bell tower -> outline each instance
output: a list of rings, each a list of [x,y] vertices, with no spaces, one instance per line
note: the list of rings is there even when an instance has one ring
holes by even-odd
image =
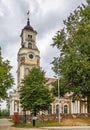
[[[39,53],[40,53],[36,45],[36,37],[37,33],[30,24],[29,13],[28,11],[27,16],[27,25],[22,29],[20,37],[21,37],[21,47],[18,52],[18,56],[17,60],[18,62],[17,77],[18,81],[17,79],[18,88],[18,90],[20,86],[23,78],[24,78],[24,76],[28,74],[29,70],[33,67],[39,67],[40,65],[40,58]]]

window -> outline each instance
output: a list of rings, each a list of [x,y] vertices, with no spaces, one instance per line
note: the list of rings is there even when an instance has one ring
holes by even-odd
[[[37,59],[37,66],[39,66],[39,59]]]
[[[29,37],[31,40],[32,36],[33,35],[28,35],[28,39]]]
[[[28,75],[29,71],[29,69],[27,67],[25,70],[25,75]]]
[[[59,114],[59,105],[56,105],[56,114]]]
[[[64,105],[64,113],[68,113],[68,106],[66,105]]]
[[[48,110],[48,114],[52,114],[52,105],[50,105]]]
[[[29,54],[29,58],[32,59],[34,58],[34,55],[33,54]]]
[[[32,44],[30,43],[28,43],[28,48],[32,49]]]

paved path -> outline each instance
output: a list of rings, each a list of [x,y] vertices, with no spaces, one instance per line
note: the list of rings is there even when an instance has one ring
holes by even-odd
[[[9,129],[12,124],[8,119],[0,119],[0,130],[11,130]]]
[[[43,128],[39,129],[35,128],[29,128],[31,129],[27,128],[29,129],[23,128],[18,128],[12,127],[10,126],[14,124],[12,123],[7,119],[0,119],[0,130],[43,130]]]
[[[90,130],[90,126],[78,126],[66,127],[68,126],[64,127],[65,126],[61,127],[49,127],[45,130]]]
[[[65,127],[51,127],[37,128],[26,128],[28,129],[24,128],[17,128],[11,127],[12,123],[7,119],[0,119],[0,130],[90,130],[90,126],[79,126]]]

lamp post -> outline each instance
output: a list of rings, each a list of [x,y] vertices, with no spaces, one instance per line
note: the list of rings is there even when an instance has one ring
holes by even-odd
[[[60,84],[59,80],[60,82],[59,75],[59,57],[58,60],[58,105],[59,103],[58,113],[59,125],[60,123]]]
[[[59,110],[58,114],[59,122],[60,125],[60,69],[59,66],[60,68],[59,63],[59,57],[61,61],[61,58],[63,58],[64,54],[62,51],[60,55],[58,58],[58,65],[57,63],[58,69],[58,98]]]

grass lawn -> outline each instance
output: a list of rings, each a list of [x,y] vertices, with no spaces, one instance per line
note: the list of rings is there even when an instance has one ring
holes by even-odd
[[[58,122],[58,120],[53,122],[54,121],[48,121],[40,122],[36,122],[36,126],[34,127],[42,127],[55,126],[90,126],[90,118],[64,118],[60,121],[60,125]],[[28,128],[33,127],[32,122],[31,123],[21,124],[17,124],[13,126],[15,127],[24,127]]]

